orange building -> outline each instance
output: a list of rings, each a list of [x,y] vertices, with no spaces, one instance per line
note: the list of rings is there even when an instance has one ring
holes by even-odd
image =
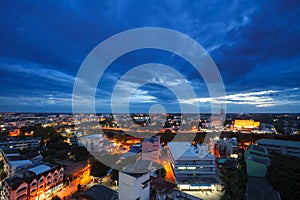
[[[19,130],[21,129],[14,129],[14,130],[9,132],[9,136],[13,137],[20,136],[21,131]]]
[[[249,130],[258,129],[260,125],[260,122],[256,122],[253,120],[235,120],[234,122],[233,129],[236,130]]]

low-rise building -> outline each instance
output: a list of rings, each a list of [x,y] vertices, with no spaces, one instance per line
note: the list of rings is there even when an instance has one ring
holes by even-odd
[[[4,172],[6,172],[8,176],[8,177],[12,176],[17,172],[25,168],[28,168],[29,166],[36,165],[40,164],[43,158],[42,155],[37,152],[35,152],[31,151],[21,155],[19,150],[15,149],[0,149],[0,159],[3,160],[4,168]]]
[[[43,196],[43,198],[46,198],[46,194],[49,193],[50,189],[62,183],[64,175],[64,168],[61,166],[54,166],[43,164],[27,169],[25,169],[11,177],[5,179],[3,189],[1,193],[4,200],[15,200],[34,199],[37,197]]]
[[[261,177],[265,177],[267,172],[267,168],[270,162],[270,160],[268,156],[268,153],[266,149],[260,146],[254,145],[250,145],[249,149],[245,152],[244,157],[246,163],[247,169],[247,175],[250,176]]]
[[[84,192],[80,194],[81,200],[93,200],[97,199],[106,200],[118,200],[118,192],[111,189],[103,185],[95,185],[93,186]]]
[[[29,138],[31,139],[19,140],[15,140],[5,141],[0,142],[0,148],[3,149],[16,149],[20,150],[27,149],[35,149],[39,148],[41,140],[41,138]]]
[[[4,157],[4,170],[7,174],[8,177],[13,176],[17,171],[25,168],[33,164],[28,158],[22,155],[18,155],[20,156],[8,156]]]
[[[261,139],[256,141],[256,143],[260,146],[266,148],[268,152],[275,152],[288,155],[300,157],[300,142],[296,141],[281,140],[273,139]]]
[[[82,136],[79,138],[79,142],[80,144],[85,146],[86,149],[90,152],[100,152],[102,148],[103,144],[103,139],[104,141],[102,134],[89,134],[91,135],[86,135]]]
[[[250,130],[248,131],[254,130],[258,130],[260,126],[260,122],[257,122],[253,120],[235,120],[233,125],[233,129],[236,130]]]

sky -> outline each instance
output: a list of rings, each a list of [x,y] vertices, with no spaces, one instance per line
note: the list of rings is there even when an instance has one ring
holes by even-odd
[[[300,111],[300,1],[250,1],[216,1],[212,0],[202,1],[141,1],[137,0],[125,1],[87,1],[72,0],[68,1],[2,1],[0,11],[0,112],[72,112],[72,99],[74,83],[84,60],[97,45],[120,32],[143,27],[160,27],[174,30],[186,35],[198,42],[206,51],[218,68],[225,88],[226,96],[212,98],[204,79],[187,60],[173,53],[157,49],[145,48],[126,53],[112,62],[101,76],[95,92],[95,112],[112,112],[112,102],[123,103],[121,96],[127,92],[134,91],[127,102],[130,112],[148,112],[153,111],[180,112],[180,108],[183,104],[198,105],[201,112],[210,112],[212,102],[217,102],[226,108],[226,112],[238,112],[263,113],[267,112],[296,113]],[[130,70],[147,63],[157,63],[169,66],[177,71],[181,78],[163,70],[157,64],[153,69],[141,68],[144,74],[143,78],[146,84],[137,87],[137,81],[140,77],[136,74],[127,79],[121,80]],[[117,84],[120,89],[119,99],[114,99],[113,93]],[[185,87],[192,87],[197,97],[189,96]],[[184,99],[178,99],[174,91],[183,95]],[[91,102],[82,102],[83,106]]]

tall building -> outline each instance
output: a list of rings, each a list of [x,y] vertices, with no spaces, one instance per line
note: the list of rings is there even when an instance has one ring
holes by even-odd
[[[139,160],[134,164],[129,165],[124,168],[124,169],[119,171],[119,200],[150,200],[150,174],[152,162],[148,160]]]
[[[219,183],[215,176],[216,172],[215,157],[208,152],[208,145],[199,145],[196,147],[188,142],[169,142],[168,145],[168,156],[179,188],[185,190],[192,190],[211,189],[215,189],[215,187],[218,187]]]

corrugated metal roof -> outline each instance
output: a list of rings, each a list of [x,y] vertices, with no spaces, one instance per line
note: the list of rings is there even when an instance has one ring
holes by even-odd
[[[36,174],[37,175],[41,174],[47,171],[51,170],[51,167],[46,165],[40,164],[42,165],[39,165],[35,167],[34,167],[27,170],[30,171]]]

